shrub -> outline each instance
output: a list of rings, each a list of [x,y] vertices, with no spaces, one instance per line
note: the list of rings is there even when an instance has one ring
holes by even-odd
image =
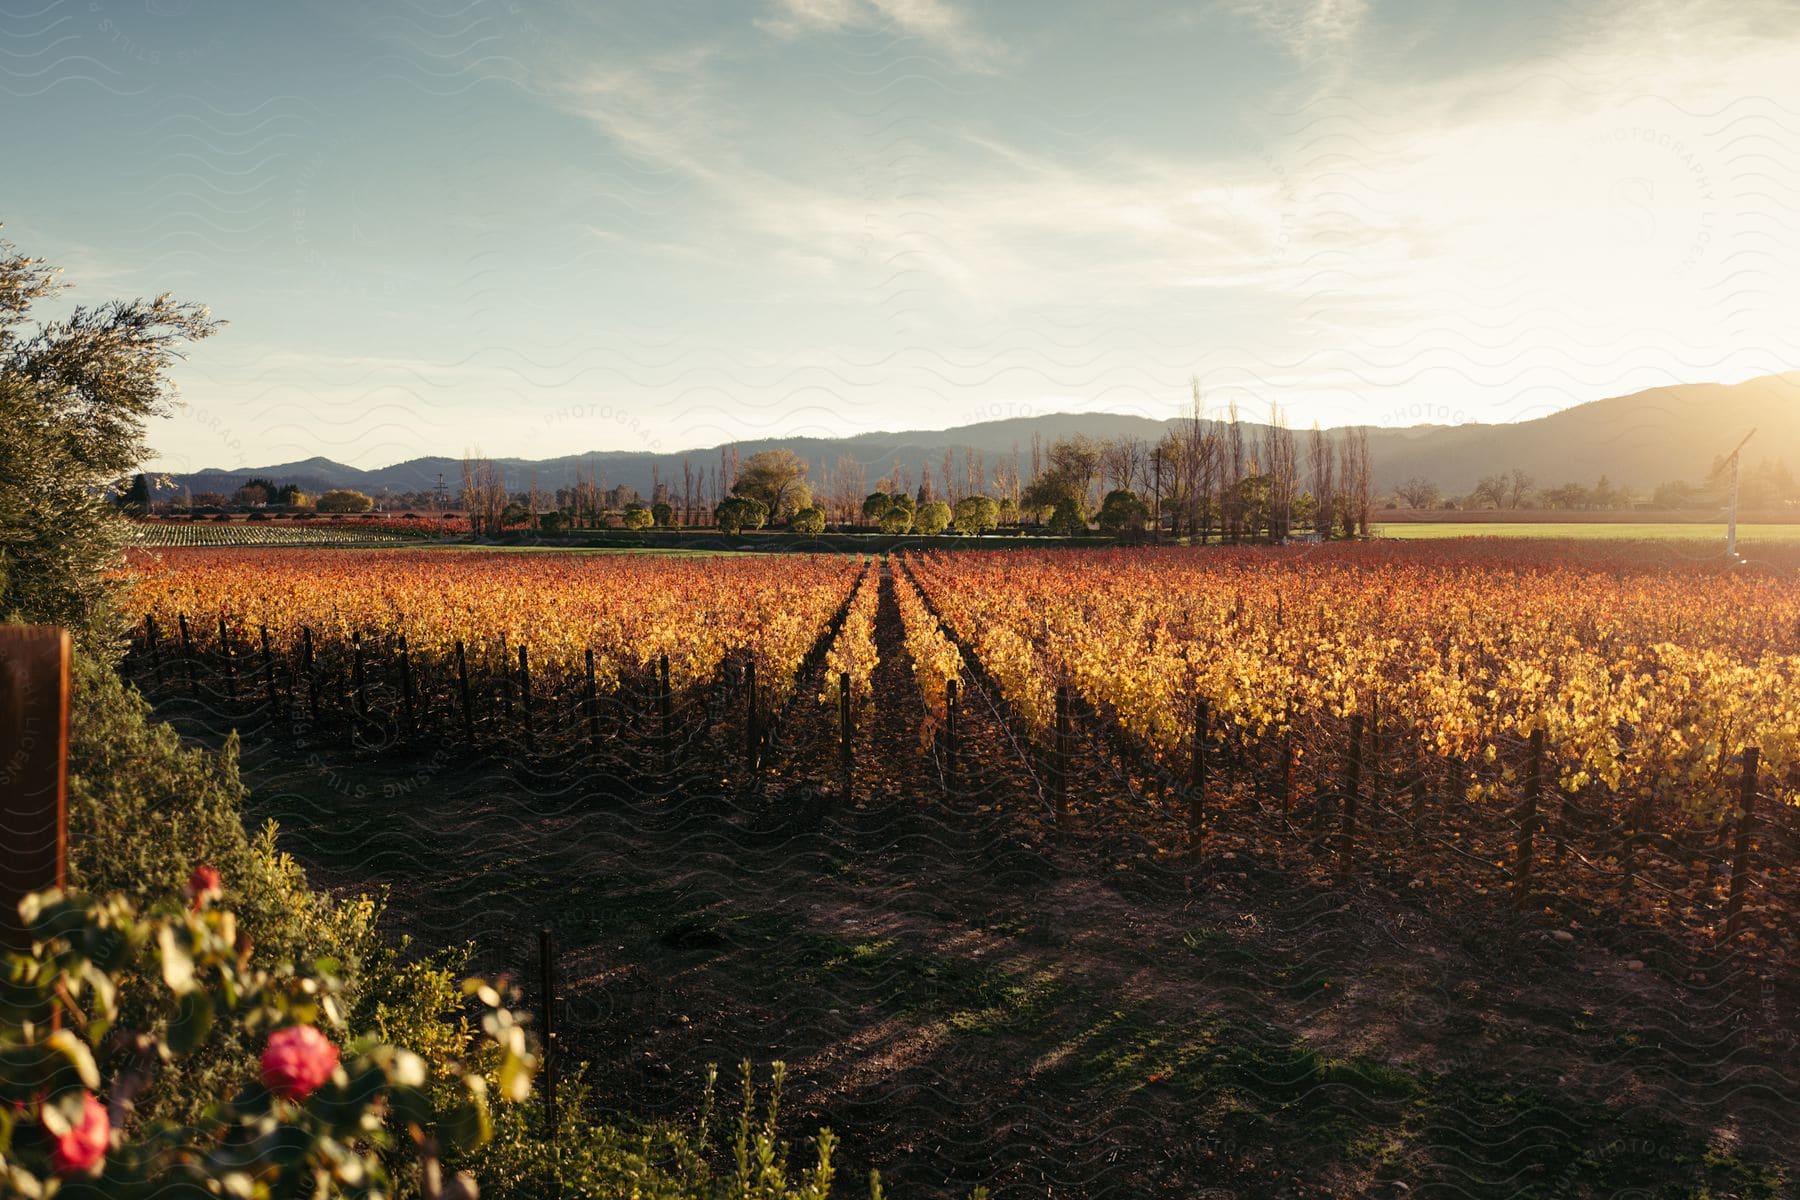
[[[365,512],[372,508],[373,502],[369,496],[358,491],[347,489],[335,489],[324,493],[317,498],[316,509],[322,513],[356,513]]]
[[[1050,532],[1067,536],[1073,536],[1087,532],[1087,521],[1081,505],[1076,499],[1065,497],[1058,501],[1048,522]]]
[[[732,496],[721,502],[715,510],[715,522],[723,532],[734,534],[746,529],[760,529],[768,518],[767,506],[755,498],[743,496]]]
[[[974,495],[963,498],[956,504],[954,512],[954,526],[960,534],[977,536],[996,527],[999,523],[1001,507],[993,498],[982,495]]]
[[[397,1173],[417,1171],[418,1192],[430,1200],[474,1196],[473,1176],[442,1184],[439,1149],[474,1151],[490,1137],[489,1073],[509,1100],[526,1099],[535,1065],[519,1022],[490,983],[470,979],[461,990],[477,1007],[482,1038],[475,1037],[466,1015],[457,1023],[456,1055],[439,1053],[430,1064],[420,1054],[348,1030],[329,960],[306,969],[257,967],[233,913],[210,907],[223,878],[208,867],[190,876],[186,906],[165,902],[143,916],[124,898],[92,899],[53,891],[26,898],[20,908],[32,947],[4,955],[6,988],[0,1034],[0,1153],[8,1195],[380,1195]],[[226,1041],[261,1048],[236,1079],[214,1091],[197,1121],[122,1119],[171,1083],[166,1067]]]
[[[651,512],[656,526],[666,528],[673,524],[674,516],[674,511],[671,505],[666,502],[660,501],[651,506]]]
[[[790,520],[789,525],[790,529],[797,533],[816,536],[824,532],[826,524],[825,513],[823,509],[817,506],[809,506],[796,512]]]
[[[913,525],[917,532],[929,536],[939,534],[949,525],[952,515],[950,507],[945,501],[933,500],[919,506],[913,518]]]
[[[648,507],[640,503],[634,503],[626,506],[622,514],[622,523],[625,528],[638,530],[651,528],[654,523],[654,516]]]
[[[1135,493],[1124,489],[1117,489],[1108,493],[1097,516],[1097,523],[1101,531],[1116,537],[1124,532],[1141,530],[1150,517],[1148,507]]]

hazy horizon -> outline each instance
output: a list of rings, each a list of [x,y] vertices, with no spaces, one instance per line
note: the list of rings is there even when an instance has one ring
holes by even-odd
[[[1800,230],[1784,217],[1800,184],[1792,156],[1800,48],[1775,0],[1494,6],[1330,0],[1090,8],[920,0],[779,0],[586,10],[515,0],[427,7],[231,6],[220,0],[59,0],[0,11],[0,67],[15,161],[0,236],[64,268],[80,301],[172,290],[231,323],[177,371],[188,407],[150,432],[163,471],[327,458],[366,468],[478,446],[492,457],[540,458],[605,449],[659,453],[762,437],[840,437],[1069,411],[1176,417],[1196,376],[1210,406],[1236,400],[1249,420],[1278,400],[1296,427],[1514,421],[1667,383],[1744,380],[1800,365]]]

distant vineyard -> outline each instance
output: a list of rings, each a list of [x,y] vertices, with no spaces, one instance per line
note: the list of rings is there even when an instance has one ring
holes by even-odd
[[[262,521],[132,522],[129,527],[128,544],[146,548],[214,547],[271,548],[286,547],[329,547],[387,545],[438,539],[466,532],[466,524],[439,521],[359,520]]]

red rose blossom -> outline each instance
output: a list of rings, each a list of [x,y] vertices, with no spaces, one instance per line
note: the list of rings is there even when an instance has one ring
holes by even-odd
[[[292,1100],[302,1100],[330,1077],[339,1060],[339,1049],[315,1028],[309,1025],[297,1025],[280,1029],[271,1034],[261,1060],[261,1081],[275,1094]]]
[[[75,1126],[53,1140],[54,1147],[51,1159],[53,1170],[61,1176],[89,1171],[103,1161],[110,1142],[110,1120],[106,1109],[91,1093],[83,1091],[82,1117]]]
[[[199,912],[210,902],[222,898],[222,879],[218,870],[210,865],[203,864],[194,868],[185,890],[194,911]]]

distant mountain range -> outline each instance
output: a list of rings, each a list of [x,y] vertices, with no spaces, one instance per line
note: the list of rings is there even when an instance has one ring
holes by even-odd
[[[1379,491],[1421,475],[1452,496],[1469,492],[1482,476],[1522,468],[1545,487],[1572,481],[1591,485],[1603,474],[1616,484],[1647,490],[1672,479],[1698,480],[1752,428],[1759,431],[1744,460],[1784,459],[1800,470],[1800,371],[1730,385],[1706,383],[1673,385],[1578,405],[1545,417],[1514,423],[1368,427],[1370,454]],[[1048,443],[1074,434],[1155,442],[1175,423],[1123,415],[1066,413],[1008,419],[939,430],[865,434],[846,438],[757,439],[735,443],[741,458],[776,447],[791,449],[812,464],[815,478],[848,453],[864,465],[871,485],[898,465],[906,465],[916,480],[921,466],[929,462],[935,475],[943,449],[966,447],[982,451],[990,470],[1018,447],[1027,473],[1033,435]],[[321,457],[264,466],[205,470],[171,477],[176,489],[230,493],[252,477],[295,483],[310,493],[350,487],[375,496],[432,489],[441,477],[453,496],[460,487],[461,459],[434,455],[367,471]],[[548,491],[574,484],[577,470],[601,476],[607,486],[627,483],[648,495],[654,470],[679,490],[684,457],[696,470],[719,463],[720,446],[659,454],[602,450],[544,460],[500,459],[510,488],[521,491],[533,482]]]

